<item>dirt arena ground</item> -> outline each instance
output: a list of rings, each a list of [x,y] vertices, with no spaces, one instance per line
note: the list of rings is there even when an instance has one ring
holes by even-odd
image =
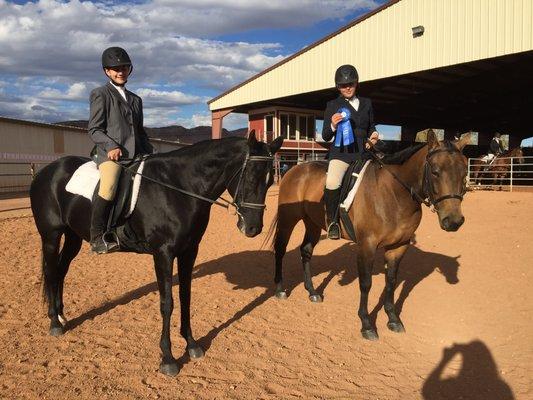
[[[384,285],[382,257],[376,260],[374,282],[370,297],[370,309],[374,309],[380,341],[371,342],[361,339],[357,309],[359,294],[354,254],[356,246],[344,241],[321,241],[313,257],[314,283],[325,296],[323,304],[310,303],[303,287],[298,248],[303,232],[301,225],[294,233],[285,262],[285,280],[291,296],[285,302],[272,298],[273,255],[260,247],[266,232],[254,239],[247,239],[237,231],[235,218],[216,206],[199,252],[193,283],[192,316],[193,331],[206,350],[206,357],[193,363],[184,354],[184,342],[179,335],[179,306],[174,311],[172,333],[174,355],[180,358],[181,370],[175,379],[158,373],[160,328],[159,299],[150,256],[116,254],[94,257],[85,243],[66,280],[65,304],[70,330],[61,338],[48,337],[49,320],[41,300],[40,273],[40,240],[28,211],[0,219],[0,399],[276,399],[532,399],[533,355],[532,281],[533,275],[533,193],[473,192],[464,199],[465,225],[455,234],[440,230],[436,215],[426,211],[415,242],[402,263],[396,298],[407,333],[397,335],[386,328],[386,316],[379,301]],[[265,225],[269,224],[275,212],[277,187],[270,190]],[[174,300],[178,303],[178,285],[174,286]]]

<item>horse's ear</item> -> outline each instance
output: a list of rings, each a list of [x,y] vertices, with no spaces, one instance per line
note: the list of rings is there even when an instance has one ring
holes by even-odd
[[[271,154],[275,154],[281,147],[283,143],[284,139],[282,136],[280,136],[271,142],[269,146],[271,153]]]
[[[427,134],[427,141],[429,150],[431,150],[436,148],[439,146],[439,142],[437,137],[435,133],[432,129],[428,129]]]
[[[458,148],[458,149],[462,151],[465,146],[472,143],[471,142],[472,134],[469,132],[461,137],[456,143],[456,145]]]
[[[248,144],[251,148],[252,147],[257,144],[256,133],[255,135],[255,130],[251,130],[249,133],[248,138]]]

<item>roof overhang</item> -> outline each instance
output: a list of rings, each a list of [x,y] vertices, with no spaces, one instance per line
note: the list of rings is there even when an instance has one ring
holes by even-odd
[[[361,96],[372,98],[376,122],[384,124],[407,126],[423,129],[429,127],[459,129],[479,131],[499,131],[521,137],[530,137],[533,124],[533,50],[504,56],[390,77],[361,83],[358,92]],[[333,88],[242,105],[235,108],[233,112],[247,113],[255,109],[274,106],[304,108],[320,111],[324,110],[327,102],[337,96],[337,89]]]

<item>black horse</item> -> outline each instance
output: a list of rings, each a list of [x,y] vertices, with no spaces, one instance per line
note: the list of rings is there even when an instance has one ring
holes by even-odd
[[[172,285],[173,263],[176,257],[178,262],[179,294],[181,309],[181,335],[186,339],[188,352],[191,358],[203,357],[204,352],[193,337],[190,324],[191,277],[200,242],[208,224],[211,203],[182,193],[148,179],[143,179],[136,208],[125,224],[129,232],[133,232],[142,250],[132,250],[153,255],[160,297],[160,306],[163,322],[160,346],[162,353],[161,372],[170,375],[178,374],[178,365],[172,354],[170,338],[170,321],[173,310]],[[164,183],[210,199],[217,199],[227,188],[237,210],[239,230],[250,238],[262,232],[263,223],[264,203],[267,190],[273,181],[272,159],[274,154],[281,146],[284,139],[278,138],[269,145],[257,141],[253,130],[247,140],[242,138],[230,138],[206,141],[178,150],[151,156],[145,162],[143,175]],[[50,335],[57,336],[63,334],[66,321],[63,315],[63,285],[70,263],[79,252],[83,240],[89,240],[91,204],[86,198],[66,192],[65,186],[76,169],[89,159],[69,156],[55,161],[40,171],[32,183],[30,191],[31,205],[36,225],[42,240],[42,268],[45,298],[48,303],[48,315],[50,319]],[[62,236],[65,244],[60,246]]]

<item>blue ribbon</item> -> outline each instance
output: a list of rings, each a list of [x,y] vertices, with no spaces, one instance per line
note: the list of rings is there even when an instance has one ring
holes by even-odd
[[[354,136],[350,121],[351,112],[348,108],[342,107],[336,112],[341,114],[343,117],[342,121],[337,125],[337,132],[335,140],[335,147],[340,147],[342,142],[342,146],[347,146],[354,143]]]

